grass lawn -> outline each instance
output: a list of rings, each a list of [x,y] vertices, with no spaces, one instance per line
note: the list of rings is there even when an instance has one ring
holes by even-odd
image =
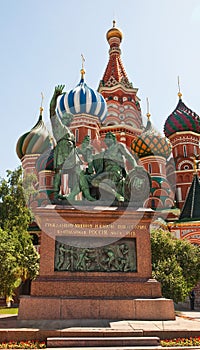
[[[0,314],[18,314],[18,308],[16,307],[17,308],[9,307],[11,308],[5,307],[0,307]]]

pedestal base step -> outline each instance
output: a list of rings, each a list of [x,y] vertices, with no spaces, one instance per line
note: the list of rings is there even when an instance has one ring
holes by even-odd
[[[61,350],[97,350],[161,350],[164,348],[161,346],[117,346],[95,347],[87,347],[83,346],[85,347],[71,347],[59,348]],[[57,350],[58,348],[51,348],[51,350]],[[176,348],[176,350],[183,350],[180,348]],[[169,350],[173,350],[171,347]]]
[[[79,319],[96,319],[131,320],[175,320],[174,305],[172,300],[162,298],[150,299],[143,299],[139,298],[135,299],[123,298],[116,298],[112,299],[108,298],[80,298],[76,297],[72,298],[62,297],[51,297],[29,296],[22,296],[20,299],[18,318],[20,320],[56,320]]]
[[[139,347],[150,346],[156,348],[160,346],[160,339],[157,337],[114,337],[108,336],[110,337],[65,337],[47,338],[47,346],[48,348],[57,347],[69,348],[70,347],[89,347],[94,346],[96,350],[98,348],[96,347],[100,347],[127,346],[135,346]]]

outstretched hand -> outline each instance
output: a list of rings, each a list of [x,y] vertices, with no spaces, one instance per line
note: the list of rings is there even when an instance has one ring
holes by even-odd
[[[58,85],[57,87],[56,85],[54,92],[54,96],[57,97],[63,93],[63,88],[64,90],[65,85]]]
[[[50,105],[50,117],[51,117],[55,116],[56,112],[56,108],[57,100],[58,96],[63,94],[63,90],[65,86],[66,85],[57,85],[54,90],[54,93],[51,100]]]

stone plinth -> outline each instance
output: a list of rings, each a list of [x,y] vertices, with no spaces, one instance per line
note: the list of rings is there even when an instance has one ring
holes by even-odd
[[[76,208],[64,206],[55,206],[51,205],[43,208],[38,208],[34,214],[42,231],[41,236],[41,246],[40,273],[37,279],[32,282],[31,295],[27,297],[21,296],[18,319],[58,319],[85,318],[166,320],[175,318],[173,302],[162,298],[160,284],[152,278],[150,240],[149,227],[152,216],[151,212],[137,211],[131,208],[100,207]]]
[[[58,319],[62,320],[67,319],[99,319],[122,320],[175,320],[173,302],[174,301],[162,298],[148,299],[120,298],[122,299],[114,298],[80,298],[48,297],[40,297],[24,296],[20,301],[19,315],[18,318],[25,320],[40,320],[42,319],[47,320]]]

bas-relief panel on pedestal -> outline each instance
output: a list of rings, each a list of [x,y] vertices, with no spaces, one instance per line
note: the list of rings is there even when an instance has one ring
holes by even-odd
[[[54,271],[68,271],[97,272],[137,272],[136,239],[131,239],[123,238],[112,244],[102,246],[98,247],[91,247],[85,248],[78,246],[75,241],[73,246],[68,244],[64,243],[64,237],[58,238],[60,237],[56,237],[55,246],[55,254]],[[75,237],[74,240],[77,240]]]

